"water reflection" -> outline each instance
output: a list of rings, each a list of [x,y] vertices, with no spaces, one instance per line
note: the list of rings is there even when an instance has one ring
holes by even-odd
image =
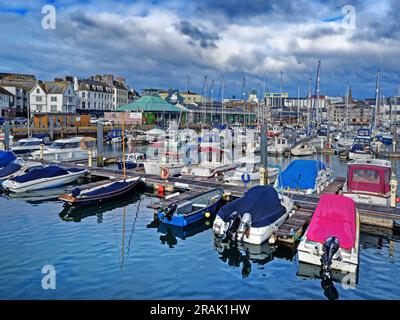
[[[221,238],[214,236],[214,248],[219,254],[219,259],[230,266],[241,268],[242,277],[245,278],[249,276],[251,272],[252,263],[259,265],[264,265],[273,260],[274,256],[273,254],[276,249],[275,247],[271,247],[268,243],[264,243],[260,245],[248,244],[248,243],[233,241],[226,241]]]
[[[162,245],[166,245],[170,248],[174,248],[178,243],[178,238],[184,240],[202,232],[211,228],[212,226],[212,219],[201,220],[184,228],[179,227],[170,225],[164,223],[160,223],[156,217],[151,223],[147,225],[147,228],[157,228],[157,232],[161,234],[159,239],[160,239]]]

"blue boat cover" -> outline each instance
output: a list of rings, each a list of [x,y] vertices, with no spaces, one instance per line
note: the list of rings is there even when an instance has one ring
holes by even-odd
[[[122,181],[120,182],[115,182],[111,184],[108,186],[100,188],[84,194],[84,196],[89,196],[104,195],[113,192],[123,189],[128,186],[136,182],[137,181],[133,181],[127,182]],[[72,193],[73,193],[77,194],[78,189],[80,190],[79,188],[75,188]]]
[[[16,159],[16,158],[15,154],[11,151],[0,151],[0,167],[4,167],[14,160]]]
[[[32,138],[43,139],[49,136],[47,135],[49,134],[34,134],[33,133]]]
[[[316,180],[319,170],[322,170],[326,168],[325,164],[318,160],[293,160],[287,167],[278,177],[278,188],[288,188],[297,190],[301,190],[314,189],[316,184]]]
[[[2,178],[14,173],[20,170],[21,166],[19,164],[13,163],[9,163],[9,164],[4,167],[5,168],[0,169],[0,178]]]
[[[252,227],[258,228],[268,226],[286,213],[286,208],[282,205],[276,190],[271,186],[255,186],[247,191],[244,196],[229,203],[221,208],[217,214],[223,221],[227,222],[231,214],[236,211],[242,216],[246,213],[250,213],[252,218]]]
[[[23,183],[39,179],[52,177],[66,175],[68,174],[68,171],[60,167],[56,166],[47,166],[49,167],[34,169],[27,173],[20,176],[14,177],[16,178],[10,179],[12,180],[19,183]]]

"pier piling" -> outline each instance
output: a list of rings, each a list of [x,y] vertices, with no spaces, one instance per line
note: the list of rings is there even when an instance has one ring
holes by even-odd
[[[104,166],[103,151],[103,125],[99,120],[97,123],[97,165],[98,167],[102,167]]]
[[[5,121],[4,124],[4,150],[9,150],[10,146],[10,126],[9,121]]]

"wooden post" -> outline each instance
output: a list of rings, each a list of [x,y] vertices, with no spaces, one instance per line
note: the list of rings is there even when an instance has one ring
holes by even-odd
[[[97,165],[98,167],[102,167],[104,166],[103,151],[103,126],[101,122],[99,120],[97,123]]]
[[[40,160],[43,160],[44,154],[44,144],[40,144]]]
[[[396,207],[396,199],[397,189],[398,183],[395,175],[392,171],[392,176],[390,182],[391,189],[390,206],[394,208]]]
[[[88,166],[91,167],[92,167],[92,150],[88,150]]]

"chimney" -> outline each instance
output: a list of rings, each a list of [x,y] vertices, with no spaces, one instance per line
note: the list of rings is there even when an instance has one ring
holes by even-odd
[[[125,78],[118,76],[115,80],[119,83],[124,85],[125,83]]]
[[[113,84],[114,78],[112,74],[104,74],[103,77],[104,79],[102,80],[108,84],[108,85],[112,86]]]
[[[79,89],[79,85],[78,78],[76,77],[73,78],[74,87],[74,91],[78,91]]]

